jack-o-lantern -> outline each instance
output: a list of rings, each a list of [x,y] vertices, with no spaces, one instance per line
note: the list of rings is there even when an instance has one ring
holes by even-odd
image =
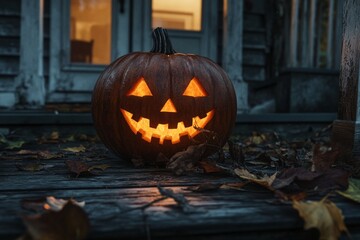
[[[166,30],[158,28],[153,31],[154,46],[151,52],[137,52],[128,54],[117,59],[106,68],[99,78],[94,89],[92,101],[93,119],[98,135],[107,147],[117,154],[124,157],[132,157],[137,156],[146,159],[155,159],[160,152],[169,157],[176,153],[185,149],[190,145],[207,141],[209,145],[221,147],[226,141],[235,122],[236,110],[236,99],[233,85],[222,68],[209,59],[198,55],[177,53],[173,49]],[[215,133],[212,139],[203,135],[210,132]],[[207,154],[215,151],[210,146]]]

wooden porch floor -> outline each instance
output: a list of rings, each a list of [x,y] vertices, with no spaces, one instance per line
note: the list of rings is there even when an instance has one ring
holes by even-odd
[[[187,187],[206,183],[227,183],[240,182],[239,178],[217,173],[212,174],[194,173],[183,176],[176,176],[165,169],[151,168],[136,168],[131,164],[122,161],[113,155],[98,141],[93,142],[80,137],[74,141],[61,141],[72,132],[78,131],[71,127],[58,129],[60,138],[54,141],[45,138],[39,142],[39,136],[30,129],[20,129],[13,134],[23,139],[26,143],[20,148],[36,151],[46,151],[64,154],[56,159],[35,159],[30,155],[19,155],[17,150],[2,150],[0,157],[0,239],[14,239],[26,231],[20,216],[28,213],[21,206],[21,201],[49,196],[66,199],[70,198],[86,202],[84,209],[88,215],[91,227],[88,239],[253,239],[319,239],[317,230],[303,231],[303,221],[289,203],[279,203],[272,192],[259,187],[250,185],[241,190],[229,190],[221,189],[203,192],[194,192],[187,190]],[[345,217],[345,222],[353,239],[360,239],[360,205],[332,194],[330,198],[341,209]],[[65,163],[66,160],[81,160],[90,165],[108,164],[109,168],[94,175],[75,177],[69,173]],[[171,189],[175,192],[183,194],[194,210],[184,212],[173,200],[167,199],[156,203],[142,210],[141,207],[160,197],[158,189],[159,184],[166,189]],[[38,163],[45,168],[40,171],[21,171],[19,167],[27,163]],[[84,153],[75,153],[62,151],[68,147],[77,147],[82,145],[87,149]],[[48,135],[55,129],[46,129]]]

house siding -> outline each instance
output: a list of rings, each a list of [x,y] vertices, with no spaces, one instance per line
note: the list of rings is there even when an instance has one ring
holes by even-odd
[[[20,54],[20,42],[21,8],[21,0],[13,0],[11,1],[0,1],[0,108],[10,108],[15,106],[18,101],[16,91],[16,78],[19,74]],[[44,55],[44,76],[47,83],[48,77],[49,61],[50,13],[50,1],[46,0],[44,2]]]
[[[15,103],[16,100],[14,83],[15,79],[19,72],[20,40],[20,22],[21,18],[20,13],[20,6],[21,0],[15,0],[13,1],[0,1],[0,70],[0,108],[5,108],[12,107]]]

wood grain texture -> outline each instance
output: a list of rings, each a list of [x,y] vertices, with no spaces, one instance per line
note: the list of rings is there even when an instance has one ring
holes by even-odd
[[[344,6],[343,32],[342,53],[340,75],[340,91],[339,108],[338,112],[340,120],[355,121],[358,107],[358,84],[359,78],[360,54],[360,6],[356,0],[346,0]]]
[[[146,174],[150,169],[145,170],[142,174],[140,169],[125,168],[107,173],[110,181],[110,176],[123,175],[123,186],[115,186],[118,181],[114,181],[114,187],[105,186],[100,183],[99,176],[88,178],[68,179],[67,183],[60,181],[56,184],[51,184],[53,175],[60,175],[66,179],[67,173],[48,171],[43,174],[23,174],[19,171],[12,174],[21,173],[17,177],[22,184],[11,181],[1,182],[0,199],[2,203],[0,210],[0,239],[14,238],[25,230],[18,215],[25,214],[20,205],[20,201],[26,199],[36,199],[46,196],[54,196],[58,198],[73,198],[77,200],[86,202],[85,209],[89,216],[92,226],[90,239],[145,239],[150,235],[152,239],[180,239],[185,238],[196,239],[208,236],[212,239],[223,239],[227,236],[241,236],[241,239],[273,239],[273,236],[283,236],[293,239],[303,239],[308,233],[302,230],[303,224],[296,211],[292,209],[291,205],[283,204],[273,204],[274,199],[272,193],[258,188],[242,191],[220,190],[212,192],[194,193],[186,190],[187,184],[197,184],[191,177],[183,177],[184,182],[176,186],[170,186],[173,191],[183,194],[196,211],[184,214],[173,200],[165,200],[157,203],[143,211],[138,208],[162,196],[155,186],[159,182],[164,185],[174,180],[150,181],[138,181],[138,177],[146,178]],[[360,206],[338,198],[332,198],[343,211],[348,226],[351,230],[359,227],[360,217]],[[198,174],[198,178],[217,183],[216,176]],[[30,178],[42,187],[42,190],[28,182]],[[126,178],[124,171],[132,172],[132,177]],[[159,171],[158,176],[165,175]],[[316,232],[309,235],[315,237]],[[80,181],[88,184],[79,184]],[[231,180],[237,181],[236,177]],[[2,188],[7,185],[7,189]]]
[[[85,141],[44,143],[40,144],[30,139],[34,139],[33,128],[26,131],[16,131],[17,136],[21,136],[27,142],[23,149],[35,151],[49,151],[54,153],[62,152],[63,156],[53,159],[37,159],[27,155],[19,155],[16,150],[4,150],[0,154],[0,239],[14,239],[24,232],[25,228],[21,221],[21,215],[30,213],[21,208],[21,201],[41,198],[47,196],[66,199],[73,198],[79,201],[86,201],[85,208],[91,223],[91,232],[88,239],[221,239],[245,239],[249,240],[266,239],[317,239],[317,231],[303,231],[303,222],[296,211],[292,209],[291,204],[278,202],[271,192],[262,188],[249,185],[240,191],[232,190],[218,190],[206,192],[191,192],[185,188],[203,183],[228,183],[241,181],[237,177],[221,174],[190,173],[184,176],[175,176],[165,169],[153,168],[135,168],[130,164],[122,161],[108,151],[101,142],[90,143]],[[345,221],[354,240],[358,238],[360,233],[360,206],[337,196],[330,196],[331,200],[335,202],[345,216]],[[183,212],[179,206],[171,199],[160,201],[143,211],[139,208],[161,197],[157,188],[158,184],[175,192],[183,194],[193,208],[191,212]],[[82,175],[77,178],[70,174],[64,163],[66,160],[83,161],[90,165],[106,164],[111,166],[104,171],[90,176]],[[45,170],[37,172],[19,171],[16,164],[39,163],[51,166]],[[87,150],[83,153],[68,153],[61,150],[67,147],[79,146],[81,143]],[[71,132],[71,128],[60,130],[60,136],[66,136],[66,131]]]
[[[26,107],[41,107],[45,102],[45,82],[43,74],[43,41],[43,12],[44,0],[39,0],[33,1],[29,0],[21,1],[21,19],[20,32],[21,36],[20,41],[20,57],[19,74],[16,79],[17,93],[18,93],[19,103],[24,105]]]

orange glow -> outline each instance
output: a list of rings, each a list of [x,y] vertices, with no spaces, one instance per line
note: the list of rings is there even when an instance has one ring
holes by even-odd
[[[148,96],[153,96],[151,92],[151,91],[146,83],[144,78],[142,77],[141,77],[130,90],[127,95],[128,96],[135,96],[139,97]]]
[[[186,128],[183,121],[177,123],[177,128],[169,128],[169,124],[158,124],[156,128],[150,127],[150,120],[146,118],[141,117],[138,122],[132,119],[133,114],[123,109],[120,109],[123,115],[125,120],[134,134],[141,133],[142,139],[148,142],[151,142],[152,137],[159,138],[159,143],[162,144],[164,143],[164,140],[170,140],[173,144],[180,143],[180,137],[188,135],[189,137],[193,138],[200,132],[198,128],[204,128],[212,118],[214,114],[215,110],[209,111],[203,119],[198,116],[192,118],[192,126]]]
[[[172,99],[168,99],[164,105],[160,112],[177,112],[177,111],[174,104],[171,100]]]
[[[184,96],[197,97],[202,97],[207,96],[207,92],[205,90],[201,85],[197,78],[193,78],[190,82],[186,89],[185,90],[183,94]]]

